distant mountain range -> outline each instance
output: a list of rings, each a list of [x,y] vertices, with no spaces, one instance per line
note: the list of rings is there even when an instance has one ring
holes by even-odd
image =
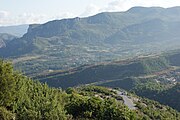
[[[0,33],[5,33],[20,37],[24,35],[27,31],[29,25],[27,24],[23,24],[25,25],[21,25],[7,26],[0,26]]]
[[[5,33],[0,33],[0,48],[6,47],[6,44],[9,44],[7,43],[14,39],[17,38],[16,36]]]
[[[96,15],[90,17],[84,18],[77,18],[57,20],[51,21],[44,24],[40,24],[30,25],[26,34],[19,38],[11,40],[6,46],[0,49],[0,56],[8,58],[20,58],[20,62],[15,64],[23,69],[27,74],[31,74],[39,72],[43,72],[47,70],[68,69],[72,67],[77,67],[84,64],[93,64],[98,62],[111,61],[117,59],[122,59],[146,54],[157,53],[164,51],[175,49],[179,48],[180,44],[180,7],[167,8],[153,7],[148,8],[144,7],[134,7],[124,12],[108,12],[100,13]],[[34,71],[27,70],[27,65],[30,65],[31,63],[30,69]]]

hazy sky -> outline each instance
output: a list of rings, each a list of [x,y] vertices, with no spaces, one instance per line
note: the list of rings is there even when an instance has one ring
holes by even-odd
[[[100,12],[109,11],[124,11],[134,6],[146,6],[144,7],[156,6],[167,7],[180,6],[180,0],[0,0],[0,26],[13,25],[22,24],[39,23],[43,23],[49,21],[49,20],[66,18],[77,17],[77,16],[82,17],[88,16],[96,14]]]

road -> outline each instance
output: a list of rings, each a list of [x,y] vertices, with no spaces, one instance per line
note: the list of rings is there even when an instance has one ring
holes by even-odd
[[[123,98],[124,102],[125,105],[128,106],[129,109],[134,110],[136,109],[135,104],[134,104],[132,99],[128,98],[129,97],[125,94],[122,93],[124,92],[118,91],[117,90],[117,94],[121,96]]]

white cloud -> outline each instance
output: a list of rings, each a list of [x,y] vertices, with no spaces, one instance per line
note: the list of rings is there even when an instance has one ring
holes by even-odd
[[[77,17],[75,15],[69,12],[68,12],[61,14],[57,14],[51,17],[50,19],[52,20],[57,19],[70,18]]]
[[[21,23],[26,23],[24,24],[31,23],[38,23],[43,21],[48,17],[46,15],[40,14],[28,13],[25,13],[21,14],[14,18],[14,19],[16,23],[16,24]]]
[[[150,7],[155,6],[166,7],[164,8],[170,7],[177,6],[179,5],[180,7],[180,0],[170,0],[172,1],[166,0],[112,0],[112,1],[107,4],[108,5],[102,6],[100,7],[93,4],[88,5],[85,10],[82,14],[80,14],[81,17],[90,16],[96,14],[100,12],[108,12],[121,11],[125,11],[131,8],[131,7],[138,6]]]
[[[57,19],[68,18],[75,17],[74,15],[68,12],[66,13],[53,15],[49,16],[51,15],[42,14],[28,13],[23,13],[16,16],[10,16],[10,13],[6,11],[0,11],[0,26],[14,25],[25,24],[41,23],[44,23],[48,21]]]
[[[11,14],[9,12],[5,11],[0,11],[0,19],[2,19],[7,17]]]
[[[168,8],[166,7],[180,6],[180,0],[170,0],[172,1],[168,0],[115,0],[111,2],[108,5],[101,9],[101,11],[111,11],[109,12],[116,11],[124,11],[130,9],[131,7],[138,6],[150,7],[154,6],[158,6]]]
[[[78,14],[80,14],[79,16],[82,17],[90,16],[98,13],[101,12],[110,11],[108,12],[119,11],[124,11],[134,6],[143,6],[147,7],[154,6],[169,7],[176,6],[180,6],[180,0],[112,0],[107,4],[103,4],[103,0],[102,0],[102,4],[101,7],[97,5],[92,2],[92,4],[88,5],[84,11],[84,12]],[[11,13],[7,11],[1,11],[0,9],[0,26],[5,25],[25,24],[38,23],[43,23],[52,20],[57,19],[68,18],[77,17],[78,15],[77,14],[73,14],[73,11],[64,13],[55,13],[51,15],[34,13],[24,13],[17,15],[16,16]],[[80,5],[79,7],[81,7]]]
[[[9,23],[9,19],[8,19],[10,15],[11,14],[7,11],[0,11],[0,25],[3,24],[8,24]]]
[[[83,17],[89,16],[99,13],[100,9],[99,7],[93,4],[91,4],[87,6],[85,10],[80,16]]]
[[[10,15],[11,14],[7,11],[0,11],[0,25],[2,26],[11,25],[24,24],[35,23],[39,23],[47,20],[47,16],[46,15],[42,15],[30,13],[24,13],[16,16]]]
[[[131,6],[131,4],[130,0],[115,0],[117,1],[113,1],[108,4],[108,5],[101,9],[101,11],[109,11],[107,12],[116,11],[123,11],[127,9]]]

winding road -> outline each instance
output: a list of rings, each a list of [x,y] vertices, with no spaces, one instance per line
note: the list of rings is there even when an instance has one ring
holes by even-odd
[[[121,91],[117,91],[117,94],[121,96],[123,99],[125,105],[128,106],[129,109],[134,110],[136,109],[135,104],[134,104],[132,99],[128,98],[128,96],[122,92]]]

